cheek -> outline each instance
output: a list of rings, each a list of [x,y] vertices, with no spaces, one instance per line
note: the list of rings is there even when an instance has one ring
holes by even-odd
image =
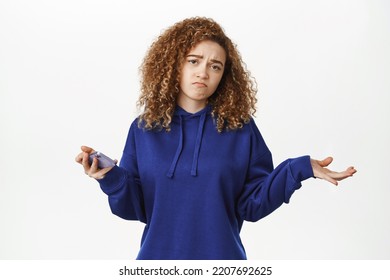
[[[181,71],[180,78],[180,83],[184,83],[188,81],[190,79],[191,73],[190,71],[184,69]]]
[[[217,88],[220,83],[222,79],[222,76],[219,76],[215,78],[214,83],[213,81],[214,90]]]

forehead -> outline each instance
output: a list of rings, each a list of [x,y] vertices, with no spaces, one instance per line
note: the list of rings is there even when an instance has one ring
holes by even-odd
[[[214,59],[217,59],[225,61],[226,59],[226,53],[222,46],[221,46],[217,43],[213,41],[205,40],[207,41],[202,41],[197,44],[191,49],[189,51],[187,55],[191,55],[192,54],[207,57]]]

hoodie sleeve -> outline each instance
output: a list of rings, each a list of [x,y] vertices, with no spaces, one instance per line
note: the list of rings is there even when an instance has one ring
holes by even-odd
[[[305,156],[289,159],[283,162],[274,169],[273,165],[272,156],[255,124],[251,121],[252,131],[252,154],[256,154],[255,151],[263,151],[261,155],[253,158],[250,162],[245,184],[238,201],[238,208],[239,214],[243,220],[255,222],[271,213],[284,203],[289,203],[290,198],[295,191],[301,187],[301,182],[313,176],[313,171],[311,165],[309,156]]]
[[[109,206],[110,206],[112,213],[126,220],[137,220],[146,223],[146,219],[142,189],[138,173],[137,160],[135,154],[134,136],[133,125],[130,129],[126,143],[125,149],[119,166],[114,166],[112,170],[109,171],[103,179],[98,180],[98,181],[103,192],[108,195]],[[134,151],[130,154],[125,151]]]

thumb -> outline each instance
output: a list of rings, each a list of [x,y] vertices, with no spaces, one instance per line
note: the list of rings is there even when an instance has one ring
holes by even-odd
[[[325,167],[329,165],[333,160],[333,158],[331,157],[326,157],[328,158],[323,159],[325,160],[319,161],[319,164],[323,167]]]
[[[81,146],[81,149],[83,152],[90,153],[94,152],[94,149],[90,148],[92,147],[85,146]]]

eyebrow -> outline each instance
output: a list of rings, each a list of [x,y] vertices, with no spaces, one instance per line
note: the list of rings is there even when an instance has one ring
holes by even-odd
[[[190,57],[194,57],[202,59],[204,58],[202,55],[190,54],[186,56],[188,57],[186,58]],[[224,66],[224,64],[220,61],[216,59],[211,59],[210,61],[214,63],[221,64],[219,65]]]

